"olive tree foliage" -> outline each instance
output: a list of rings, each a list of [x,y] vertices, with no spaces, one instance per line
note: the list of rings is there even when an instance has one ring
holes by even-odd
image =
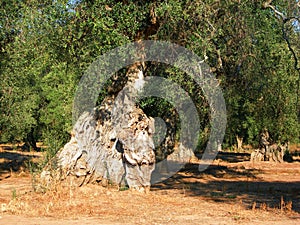
[[[32,147],[36,147],[36,141],[43,139],[47,144],[60,145],[68,138],[67,132],[71,126],[71,118],[72,98],[75,88],[75,83],[78,79],[76,76],[77,72],[68,67],[69,59],[61,47],[59,36],[61,37],[65,35],[63,29],[68,18],[68,12],[65,6],[66,2],[56,2],[55,4],[50,1],[29,1],[25,2],[15,1],[3,1],[5,7],[0,9],[8,20],[2,25],[15,35],[8,40],[8,36],[3,36],[4,41],[8,42],[2,47],[2,53],[6,56],[5,61],[1,60],[3,67],[1,68],[2,86],[1,112],[3,116],[1,118],[1,141],[23,141],[28,142]],[[16,10],[11,10],[13,5]],[[47,142],[50,137],[51,141]]]
[[[299,124],[297,121],[297,87],[298,77],[297,72],[293,67],[293,60],[283,37],[281,24],[273,14],[272,11],[266,10],[261,5],[251,8],[247,7],[235,9],[238,14],[247,15],[249,19],[239,16],[236,22],[245,24],[240,28],[242,33],[242,38],[239,45],[235,46],[239,54],[237,58],[230,55],[229,59],[236,60],[236,65],[230,60],[228,64],[223,67],[227,70],[226,80],[228,91],[225,91],[229,116],[228,132],[231,137],[228,141],[231,144],[234,138],[234,133],[243,138],[249,143],[256,143],[258,134],[263,128],[267,128],[270,132],[274,141],[297,141],[299,137]],[[223,61],[226,63],[226,56]]]
[[[1,135],[1,141],[10,141],[27,139],[27,136],[34,135],[34,130],[38,125],[37,117],[38,111],[38,107],[40,100],[38,86],[36,77],[38,73],[35,68],[31,66],[31,59],[35,56],[34,46],[27,46],[26,39],[26,33],[29,30],[21,24],[26,21],[20,19],[24,16],[24,12],[20,3],[8,1],[2,1],[1,6],[1,28],[1,69],[0,74],[1,80],[0,105],[1,115],[0,119]],[[35,60],[32,64],[37,64],[39,60]],[[33,34],[30,38],[36,38]]]
[[[170,0],[139,1],[127,0],[101,0],[91,1],[87,0],[69,1],[65,0],[49,1],[45,0],[11,1],[3,0],[1,4],[0,45],[0,78],[0,142],[10,141],[43,140],[56,151],[68,140],[72,125],[72,104],[76,87],[86,68],[100,55],[122,44],[145,39],[170,41],[181,45],[191,50],[204,59],[216,76],[223,91],[227,106],[228,122],[224,143],[228,146],[235,145],[237,135],[247,143],[255,143],[260,130],[264,127],[268,128],[274,140],[282,140],[299,141],[299,125],[297,118],[299,111],[299,59],[299,24],[295,23],[300,2],[294,1],[272,1],[266,4],[264,0],[226,1],[209,0],[199,1],[184,0],[180,1]],[[148,61],[145,65],[145,75],[163,76],[181,85],[190,95],[195,103],[201,123],[199,146],[204,147],[209,134],[210,109],[200,87],[184,73],[176,68]],[[140,105],[152,116],[162,116],[175,115],[171,106],[166,102],[159,102],[146,98]],[[277,10],[290,20],[282,20]]]
[[[286,41],[286,34],[282,35],[282,22],[277,19],[272,10],[265,10],[264,1],[161,1],[156,9],[157,20],[160,25],[155,38],[169,40],[185,46],[204,58],[209,65],[219,81],[226,99],[228,116],[228,124],[225,139],[225,145],[230,146],[236,143],[236,137],[240,137],[247,143],[253,144],[257,143],[259,133],[265,127],[269,129],[274,141],[282,141],[289,140],[295,142],[299,141],[299,124],[296,117],[299,112],[297,96],[297,87],[299,83],[299,76],[294,66],[293,52],[289,51]],[[299,5],[295,0],[293,8],[291,1],[273,2],[291,17],[297,15],[295,4]],[[290,42],[294,44],[294,49],[299,49],[296,45],[300,33],[293,26],[289,28]],[[175,71],[176,76],[171,75],[171,79],[183,79],[186,86],[188,83],[185,75]],[[199,105],[202,110],[201,116],[208,114],[207,106],[203,100]],[[206,116],[200,120],[205,121],[202,137],[208,132]],[[192,91],[199,99],[203,98],[201,91]]]

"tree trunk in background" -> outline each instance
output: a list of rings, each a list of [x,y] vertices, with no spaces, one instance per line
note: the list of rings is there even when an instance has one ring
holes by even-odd
[[[40,149],[41,148],[37,147],[37,141],[35,135],[35,129],[34,131],[33,127],[27,135],[24,141],[24,146],[23,144],[22,149],[26,151],[30,151],[31,147],[34,151],[39,151]]]
[[[237,150],[242,150],[242,148],[243,138],[238,136],[239,135],[236,135],[237,145]]]
[[[266,151],[263,149],[257,149],[252,152],[251,155],[250,161],[254,162],[257,161],[264,161],[281,162],[279,163],[284,162],[284,159],[285,153],[288,149],[288,145],[287,143],[283,145],[279,144],[275,144],[269,145],[267,147],[267,151]]]
[[[154,145],[152,137],[154,132],[154,119],[148,117],[141,109],[137,107],[134,98],[134,93],[136,93],[136,88],[142,88],[143,84],[143,76],[142,71],[138,69],[138,65],[133,65],[128,71],[127,75],[128,79],[127,85],[119,94],[106,97],[100,106],[89,112],[85,112],[79,119],[75,125],[73,131],[72,138],[57,155],[57,169],[53,172],[48,164],[41,176],[42,180],[48,185],[53,179],[58,180],[64,180],[70,175],[77,185],[81,186],[82,184],[100,182],[105,186],[108,182],[120,186],[125,184],[132,188],[140,190],[148,190],[150,186],[151,173],[154,169],[155,160]]]

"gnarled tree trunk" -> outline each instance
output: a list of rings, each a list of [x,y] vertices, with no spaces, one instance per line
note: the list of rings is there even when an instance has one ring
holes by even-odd
[[[252,152],[251,155],[250,161],[254,162],[257,161],[264,161],[283,162],[284,160],[284,156],[286,149],[287,151],[288,145],[286,144],[283,145],[279,144],[274,144],[267,146],[266,150],[264,149],[257,149]]]
[[[155,159],[153,138],[154,128],[154,119],[147,116],[141,109],[137,107],[134,97],[138,89],[143,88],[143,76],[142,71],[138,69],[138,65],[135,65],[127,71],[128,83],[119,94],[106,97],[100,106],[94,109],[90,112],[85,112],[79,119],[74,127],[71,139],[57,155],[57,169],[53,171],[46,167],[42,174],[42,179],[48,183],[54,180],[65,180],[69,175],[73,177],[79,187],[83,183],[100,182],[105,185],[108,182],[119,186],[126,183],[130,188],[141,190],[147,190],[150,186],[151,174],[154,169]]]

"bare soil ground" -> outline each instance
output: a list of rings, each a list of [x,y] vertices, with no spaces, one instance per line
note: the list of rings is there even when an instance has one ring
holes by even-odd
[[[128,190],[120,191],[112,187],[105,188],[95,185],[87,185],[76,189],[69,186],[59,186],[43,193],[33,191],[36,184],[28,170],[28,162],[37,163],[42,153],[24,152],[0,146],[0,224],[67,224],[184,224],[283,224],[287,225],[300,224],[300,162],[284,163],[259,162],[254,164],[249,162],[249,153],[230,153],[222,152],[208,169],[202,172],[198,172],[198,161],[187,164],[184,169],[165,181],[152,186],[150,193],[144,194]]]

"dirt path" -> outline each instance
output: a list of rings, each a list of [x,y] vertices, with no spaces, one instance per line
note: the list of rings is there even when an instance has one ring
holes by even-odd
[[[198,172],[198,163],[190,164],[183,170],[164,182],[153,185],[150,193],[144,194],[128,191],[119,191],[112,188],[105,188],[94,185],[89,185],[75,189],[68,186],[59,187],[44,193],[38,193],[33,191],[34,184],[28,172],[0,173],[0,224],[67,224],[176,224],[256,224],[289,225],[300,224],[300,162],[279,164],[265,162],[253,164],[249,162],[242,162],[247,155],[226,154],[220,156],[205,172]]]
[[[118,222],[117,218],[113,221],[109,221],[103,218],[83,217],[79,219],[60,219],[45,217],[31,217],[11,215],[0,216],[0,223],[8,225],[67,225],[71,225],[105,224],[123,225],[126,224],[142,224],[142,221],[128,222]],[[186,224],[205,224],[209,225],[226,224],[235,224],[254,225],[258,224],[283,225],[292,225],[299,224],[300,220],[294,219],[285,219],[285,218],[278,220],[263,220],[252,218],[254,219],[248,221],[244,220],[239,221],[231,219],[225,218],[220,218],[211,217],[203,215],[201,218],[200,215],[187,216],[183,215],[178,218],[171,219],[163,222],[150,222],[145,224]]]
[[[78,220],[63,219],[59,219],[46,217],[28,217],[24,216],[8,215],[2,215],[4,216],[0,216],[0,222],[1,224],[12,225],[74,225],[80,225],[87,224],[85,225],[92,224],[118,224],[113,222],[109,223],[107,221],[103,221],[93,218],[82,218]]]

